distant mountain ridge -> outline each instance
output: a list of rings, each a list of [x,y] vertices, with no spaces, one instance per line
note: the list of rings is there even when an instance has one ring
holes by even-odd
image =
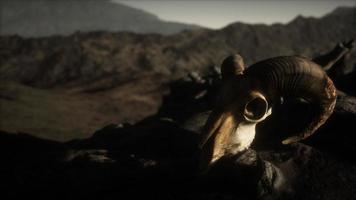
[[[112,82],[129,81],[146,74],[162,74],[169,79],[176,79],[193,70],[204,71],[207,66],[216,65],[228,54],[239,52],[244,58],[248,65],[260,60],[275,56],[300,54],[311,57],[318,52],[322,53],[329,50],[338,42],[356,38],[356,7],[352,8],[338,8],[333,12],[319,19],[313,18],[298,17],[288,24],[260,25],[254,25],[239,23],[234,23],[220,30],[207,30],[201,29],[168,36],[154,34],[114,33],[102,32],[78,33],[65,37],[61,36],[31,39],[25,39],[18,37],[0,37],[0,45],[4,47],[0,53],[0,60],[2,64],[0,68],[0,77],[4,80],[15,80],[28,85],[48,88],[54,86],[75,82],[81,84],[106,79],[121,80]]]
[[[177,33],[183,30],[188,30],[200,28],[199,26],[195,25],[164,21],[152,14],[145,11],[129,7],[122,4],[112,2],[109,0],[68,0],[64,1],[60,0],[2,0],[0,3],[0,35],[8,35],[17,34],[26,37],[36,37],[56,35],[68,35],[78,31],[86,32],[93,31],[126,31],[138,33],[151,33],[170,34]]]
[[[81,137],[109,123],[134,122],[156,112],[164,95],[169,91],[168,84],[192,71],[197,71],[203,74],[221,63],[222,59],[231,53],[240,53],[245,60],[246,66],[267,58],[284,55],[301,55],[313,57],[331,50],[339,42],[356,38],[356,7],[352,8],[340,8],[322,18],[298,17],[289,23],[271,25],[234,23],[220,30],[199,29],[166,36],[158,34],[138,34],[126,32],[114,33],[100,31],[86,33],[80,32],[67,36],[56,36],[40,38],[24,38],[17,36],[6,36],[0,37],[0,113],[0,130],[12,132],[20,131],[30,133],[48,133],[47,137],[63,139],[73,138],[72,132]],[[356,52],[354,49],[347,63],[347,68],[356,68]]]

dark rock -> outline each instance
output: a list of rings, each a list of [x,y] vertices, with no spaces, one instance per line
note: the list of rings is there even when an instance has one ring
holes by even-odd
[[[323,66],[326,71],[328,75],[333,81],[335,85],[338,89],[343,91],[351,95],[356,95],[356,91],[354,87],[352,87],[356,82],[355,76],[356,72],[355,63],[350,62],[352,56],[351,55],[355,51],[351,52],[354,45],[354,41],[353,40],[346,42],[340,43],[332,50],[324,55],[318,57],[313,60]]]
[[[125,128],[105,128],[110,134],[97,134],[95,138],[63,144],[40,140],[24,135],[17,136],[1,133],[1,140],[8,145],[17,143],[26,148],[22,150],[19,146],[14,145],[10,151],[1,150],[1,158],[6,158],[7,162],[1,165],[1,171],[8,175],[1,178],[1,184],[6,185],[7,193],[2,193],[11,197],[19,197],[22,193],[33,197],[40,191],[42,197],[49,197],[59,192],[58,198],[64,198],[68,199],[98,197],[118,198],[128,195],[133,199],[139,198],[154,199],[217,199],[231,199],[235,198],[244,199],[315,199],[319,198],[327,200],[336,199],[351,199],[354,195],[356,183],[356,165],[334,156],[303,144],[296,144],[276,150],[266,150],[257,152],[251,149],[237,156],[227,157],[217,162],[207,174],[198,174],[195,170],[197,154],[191,152],[197,152],[194,148],[192,133],[181,129],[171,122],[159,122],[154,129],[156,121],[142,123],[142,131],[146,131],[153,127],[154,132],[149,133],[141,139],[136,136],[130,141],[126,140],[125,144],[112,138],[116,134],[122,134],[121,138],[130,137],[130,131],[137,131],[141,128],[137,126],[125,133]],[[102,141],[106,140],[110,145],[105,148],[101,145],[96,145],[95,140]],[[22,163],[20,167],[11,168]],[[11,169],[16,173],[8,173]],[[4,157],[8,151],[8,156]]]
[[[353,145],[356,119],[356,99],[340,92],[333,115],[313,136],[299,144],[284,146],[280,145],[281,140],[305,127],[314,113],[313,106],[295,99],[286,99],[284,103],[275,107],[272,116],[257,126],[257,133],[253,148],[235,156],[228,156],[220,160],[205,174],[199,171],[198,166],[200,151],[197,144],[198,132],[204,123],[213,104],[216,93],[220,83],[220,75],[215,72],[206,77],[196,74],[189,80],[178,81],[171,85],[171,94],[165,97],[162,107],[157,114],[133,124],[109,125],[98,131],[90,138],[61,143],[39,139],[25,135],[10,135],[6,133],[0,134],[1,156],[7,161],[0,168],[4,175],[0,181],[7,191],[5,195],[16,196],[15,191],[21,191],[28,195],[32,196],[39,192],[47,198],[59,192],[62,198],[121,197],[129,195],[133,199],[137,198],[154,199],[231,199],[235,198],[246,199],[351,199],[356,191],[356,169],[354,160],[355,145]]]
[[[351,161],[356,161],[354,154],[356,147],[354,143],[356,137],[354,133],[356,133],[356,98],[351,96],[343,96],[339,95],[336,106],[334,112],[328,120],[306,143],[315,146],[328,153],[336,156],[343,159]]]
[[[289,182],[285,185],[282,186],[290,186],[285,190],[289,192],[283,194],[280,199],[323,199],[327,200],[336,199],[352,199],[356,187],[356,167],[355,163],[352,164],[347,161],[319,151],[312,147],[301,144],[297,144],[286,147],[282,150],[272,150],[259,152],[261,158],[274,164],[274,166],[278,169],[285,180]],[[272,199],[277,199],[273,197]]]
[[[179,123],[182,124],[192,117],[198,113],[201,113],[205,111],[211,110],[213,105],[215,101],[217,90],[219,89],[221,82],[221,77],[219,73],[211,66],[209,73],[204,76],[200,76],[199,74],[195,74],[193,77],[190,75],[188,80],[184,79],[185,78],[175,81],[170,84],[170,93],[163,97],[163,101],[161,106],[158,111],[157,115],[161,117],[170,118]],[[200,78],[194,78],[194,76],[198,77]]]

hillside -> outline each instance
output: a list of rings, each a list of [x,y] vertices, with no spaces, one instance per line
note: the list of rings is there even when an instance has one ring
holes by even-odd
[[[61,36],[32,39],[24,39],[16,36],[0,37],[1,48],[0,57],[1,64],[0,71],[2,80],[14,80],[32,86],[49,88],[50,87],[73,83],[85,85],[104,79],[106,83],[109,78],[113,83],[129,81],[146,74],[162,74],[172,78],[178,78],[190,71],[195,70],[204,71],[207,66],[219,64],[222,58],[231,53],[238,52],[245,58],[247,65],[259,60],[274,56],[300,54],[308,56],[314,56],[329,50],[337,43],[344,40],[349,40],[356,37],[356,29],[350,27],[355,27],[356,21],[356,8],[341,8],[321,19],[298,17],[287,25],[277,24],[271,26],[265,25],[253,25],[238,23],[232,24],[221,30],[212,31],[200,30],[182,33],[170,36],[164,36],[153,34],[142,35],[131,33],[110,33],[104,32],[78,33],[65,37]]]
[[[150,13],[106,0],[87,0],[83,1],[73,0],[66,1],[56,0],[2,0],[0,3],[0,35],[6,35],[17,34],[26,37],[36,37],[56,35],[68,35],[78,31],[84,32],[101,30],[106,31],[128,31],[138,33],[153,33],[168,34],[177,33],[183,30],[200,28],[198,26],[161,20],[156,16]]]
[[[87,128],[80,128],[78,136],[82,136],[96,129],[91,127],[100,127],[108,123],[133,122],[156,112],[161,102],[162,95],[166,93],[169,89],[167,85],[170,81],[179,79],[193,70],[205,74],[211,66],[218,65],[226,55],[238,52],[245,58],[247,65],[262,59],[275,56],[301,54],[311,57],[330,51],[336,43],[356,37],[356,8],[340,8],[320,19],[299,17],[287,24],[261,25],[252,25],[240,23],[234,23],[220,30],[204,30],[186,31],[175,35],[165,36],[156,34],[114,33],[103,32],[77,33],[67,36],[61,36],[26,39],[16,36],[0,37],[0,80],[5,81],[10,81],[20,87],[27,86],[17,92],[11,92],[5,88],[1,90],[1,97],[9,96],[12,98],[0,98],[1,109],[12,105],[14,109],[22,104],[31,105],[18,100],[19,96],[12,97],[14,94],[27,96],[31,94],[26,88],[40,89],[56,99],[57,95],[65,97],[70,96],[70,100],[60,105],[67,108],[58,112],[64,112],[68,116],[72,116],[72,100],[74,105],[81,101],[90,103],[82,105],[81,109],[88,110],[86,114],[87,120],[76,119],[76,124]],[[2,112],[0,113],[2,120],[0,129],[12,132],[18,131],[33,132],[39,133],[36,123],[32,123],[25,129],[23,123],[30,119],[41,121],[47,118],[45,114],[28,115],[24,112]],[[56,135],[64,134],[65,130],[60,133],[49,123],[45,123],[42,128],[48,133]],[[60,118],[55,118],[56,125],[67,127],[66,131],[74,128],[69,122]],[[343,73],[349,72],[356,62],[354,50]],[[41,106],[31,107],[31,113],[43,112]],[[76,137],[68,133],[60,138],[66,140]],[[45,101],[47,97],[34,99],[29,101]],[[94,108],[99,105],[106,105],[99,111]],[[47,115],[53,114],[50,108]]]
[[[0,81],[0,129],[15,132],[23,132],[30,133],[38,137],[60,141],[65,141],[76,138],[83,138],[87,137],[100,126],[116,122],[134,122],[133,119],[141,119],[156,111],[157,104],[160,104],[162,92],[159,86],[152,84],[152,80],[142,79],[136,82],[123,84],[108,92],[99,92],[94,95],[82,93],[72,93],[68,91],[48,90],[41,89],[25,86],[17,83]]]

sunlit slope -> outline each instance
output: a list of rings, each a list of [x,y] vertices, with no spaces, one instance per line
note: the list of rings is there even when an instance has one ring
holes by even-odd
[[[128,84],[109,92],[100,92],[95,95],[79,94],[57,90],[48,90],[35,88],[26,86],[12,82],[0,82],[0,130],[12,132],[21,132],[30,133],[38,137],[55,140],[62,141],[78,138],[88,137],[96,130],[101,127],[111,123],[118,123],[124,121],[128,122],[133,118],[139,119],[156,111],[154,108],[159,104],[160,100],[156,95],[143,95],[135,85]],[[134,110],[139,108],[140,112],[127,112],[127,110]],[[147,85],[147,87],[155,90],[154,86]],[[132,91],[129,93],[124,91]],[[114,92],[115,95],[109,93]]]

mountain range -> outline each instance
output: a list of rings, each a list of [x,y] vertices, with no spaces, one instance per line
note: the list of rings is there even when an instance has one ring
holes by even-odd
[[[68,0],[64,1],[60,0],[2,0],[0,10],[0,28],[0,35],[6,35],[17,34],[26,37],[36,37],[58,35],[68,35],[78,31],[84,32],[93,31],[128,31],[138,33],[150,33],[171,34],[185,30],[197,29],[201,27],[196,25],[173,22],[163,21],[153,14],[121,4],[112,2],[109,0]]]
[[[2,82],[0,89],[1,122],[0,129],[5,131],[35,133],[40,137],[61,140],[67,140],[80,137],[86,137],[99,127],[110,123],[135,122],[156,112],[162,100],[162,95],[169,93],[169,84],[193,71],[205,74],[214,67],[220,65],[221,60],[229,54],[238,53],[243,56],[247,65],[266,58],[283,55],[301,55],[312,57],[325,53],[334,47],[338,42],[356,38],[356,7],[344,8],[337,9],[321,18],[315,18],[299,16],[287,24],[273,24],[273,25],[234,23],[220,30],[197,29],[170,35],[152,34],[141,34],[129,32],[114,33],[105,31],[79,32],[66,36],[56,36],[37,38],[25,38],[18,36],[0,36],[0,78]],[[356,60],[355,51],[353,51],[343,73],[349,73],[355,66]]]

